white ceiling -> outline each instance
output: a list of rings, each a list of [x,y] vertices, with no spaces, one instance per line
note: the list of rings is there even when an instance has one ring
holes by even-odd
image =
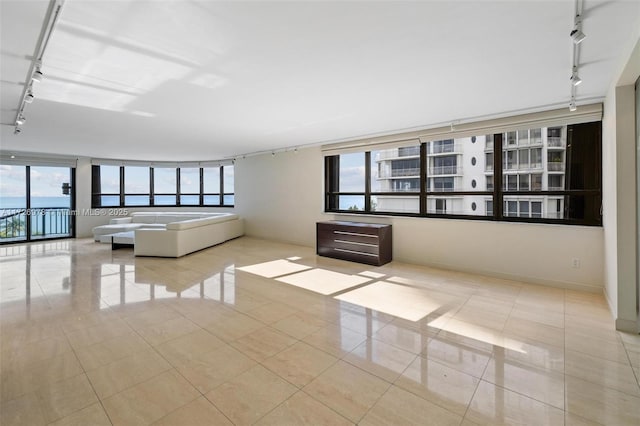
[[[12,124],[48,3],[39,0],[1,1],[1,61],[2,149],[124,159],[161,161],[218,159],[253,152],[338,140],[508,112],[566,106],[570,100],[571,41],[568,35],[573,23],[574,1],[284,2],[156,1],[66,1],[43,60],[44,81],[34,88],[36,100],[25,109],[27,120],[22,134],[14,136]],[[583,30],[588,36],[581,45],[579,101],[604,97],[620,57],[640,23],[640,1],[585,1]]]

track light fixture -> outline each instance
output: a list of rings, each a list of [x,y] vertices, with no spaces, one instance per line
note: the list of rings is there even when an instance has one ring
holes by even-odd
[[[570,36],[575,44],[578,44],[582,42],[586,37],[586,35],[582,32],[581,27],[581,23],[582,23],[580,15],[576,15],[574,26],[573,30],[570,32]]]
[[[573,68],[572,74],[570,78],[570,82],[571,82],[573,86],[578,86],[582,81],[578,75],[577,68],[575,65]]]
[[[577,107],[574,99],[572,99],[569,104],[569,109],[572,113],[573,112],[577,110]]]
[[[48,45],[65,0],[50,0],[46,3],[49,3],[44,20],[44,26],[43,26],[32,58],[30,64],[23,87],[19,105],[16,109],[16,114],[14,134],[18,135],[21,131],[20,127],[25,121],[23,113],[27,104],[32,103],[34,99],[33,90],[33,86],[34,82],[41,82],[44,77],[41,69],[42,65],[42,59],[45,55],[45,51]]]
[[[34,72],[32,78],[33,81],[37,82],[41,82],[43,78],[43,74],[40,69],[39,66]]]

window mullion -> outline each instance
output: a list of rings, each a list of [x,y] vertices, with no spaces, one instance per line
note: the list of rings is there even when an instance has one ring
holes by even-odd
[[[503,192],[502,188],[503,178],[503,156],[502,149],[503,139],[502,134],[493,134],[494,142],[494,183],[493,206],[494,206],[493,213],[493,218],[496,220],[501,220],[503,216]]]
[[[154,198],[154,169],[153,167],[149,167],[150,179],[150,193],[149,191],[150,197],[150,205],[153,206],[155,201]]]
[[[119,171],[119,206],[124,208],[125,204],[124,187],[125,175],[124,166],[120,166]]]
[[[426,187],[427,183],[427,143],[424,142],[420,144],[420,202],[420,207],[419,207],[421,215],[426,215],[427,211],[427,191]]]
[[[371,212],[371,155],[371,151],[366,151],[365,154],[365,195],[364,212]]]

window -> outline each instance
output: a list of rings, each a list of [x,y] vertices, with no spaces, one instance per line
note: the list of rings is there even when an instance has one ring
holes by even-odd
[[[99,185],[100,189],[99,194],[100,205],[107,207],[120,205],[120,167],[116,166],[110,166],[106,165],[100,167],[99,180]]]
[[[601,183],[601,122],[592,122],[549,128],[538,128],[511,131],[476,137],[476,146],[471,141],[471,137],[424,142],[420,145],[344,154],[325,157],[326,187],[325,210],[333,212],[378,213],[418,216],[486,218],[498,220],[540,222],[588,225],[600,225]],[[484,162],[484,167],[464,167],[473,158]],[[560,138],[558,146],[551,138]],[[485,157],[476,157],[481,151]],[[503,157],[495,157],[496,152]]]
[[[418,193],[420,189],[420,145],[374,151],[370,155],[370,190],[371,194],[369,198],[370,210],[378,212],[413,213],[420,213],[419,197],[405,194],[397,197],[394,193]]]
[[[179,168],[180,184],[180,205],[200,205],[200,198],[199,194],[201,193],[200,186],[200,168]]]
[[[221,167],[212,167],[210,168],[203,168],[203,205],[221,205],[221,180]]]
[[[430,151],[434,154],[443,153],[449,153],[454,152],[455,144],[453,139],[447,139],[449,140],[434,141],[430,142],[432,150]]]
[[[234,192],[234,165],[223,166],[223,200],[222,205],[229,206],[233,206],[235,201]]]
[[[493,152],[490,152],[485,154],[485,171],[493,171],[494,167],[493,158],[494,160]]]
[[[154,194],[154,205],[177,205],[177,168],[154,168],[154,184],[153,188]]]
[[[439,178],[431,178],[433,185],[431,189],[432,191],[441,192],[447,191],[450,192],[454,190],[454,177],[441,177]]]
[[[92,208],[135,206],[233,206],[234,200],[234,165],[227,165],[201,168],[197,167],[159,167],[94,165],[92,169]]]
[[[142,206],[150,204],[150,171],[149,167],[126,166],[124,169],[124,178],[125,206]]]

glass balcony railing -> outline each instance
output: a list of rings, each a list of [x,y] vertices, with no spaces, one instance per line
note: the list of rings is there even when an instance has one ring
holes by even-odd
[[[555,137],[549,136],[547,139],[548,146],[551,147],[564,147],[564,145],[561,137]]]
[[[399,177],[409,177],[407,176],[416,177],[420,177],[420,168],[402,168],[400,169],[394,169],[382,171],[378,177],[380,179],[392,178]]]
[[[550,171],[564,171],[565,166],[564,162],[548,162],[547,165],[547,170]]]
[[[462,174],[463,170],[462,166],[435,166],[433,167],[429,167],[428,172],[429,175],[443,175],[458,174]]]

